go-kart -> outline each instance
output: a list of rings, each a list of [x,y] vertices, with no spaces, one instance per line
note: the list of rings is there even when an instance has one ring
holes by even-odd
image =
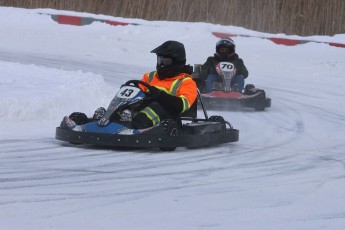
[[[96,110],[94,116],[89,118],[84,113],[75,112],[68,116],[64,117],[59,127],[56,128],[56,139],[76,144],[87,144],[99,146],[141,148],[159,148],[163,151],[174,151],[177,147],[198,148],[205,146],[212,146],[231,142],[235,142],[239,140],[239,131],[233,128],[231,124],[223,119],[221,116],[214,116],[208,117],[207,113],[203,105],[202,106],[205,118],[197,118],[197,103],[194,103],[190,110],[180,115],[177,120],[169,119],[163,120],[157,125],[143,129],[135,129],[132,124],[131,119],[133,114],[137,113],[142,104],[147,103],[151,98],[150,94],[143,92],[139,85],[150,87],[146,82],[135,80],[131,80],[122,85],[120,89],[110,103],[107,109],[100,110]],[[198,94],[199,100],[202,100],[199,93]]]
[[[233,64],[229,62],[221,62],[216,65],[216,70],[220,79],[214,82],[211,92],[206,92],[206,79],[202,79],[200,76],[200,71],[201,65],[199,64],[194,65],[193,80],[196,82],[197,86],[201,93],[201,98],[202,98],[206,108],[212,110],[212,109],[219,110],[234,110],[246,108],[252,108],[258,111],[262,111],[266,108],[271,106],[271,99],[266,97],[266,94],[264,90],[257,88],[252,84],[247,84],[244,88],[243,92],[238,90],[236,86],[231,87],[231,81],[235,74],[235,68]]]

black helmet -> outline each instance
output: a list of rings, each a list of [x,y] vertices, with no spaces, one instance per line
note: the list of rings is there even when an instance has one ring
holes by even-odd
[[[184,65],[186,62],[186,55],[184,46],[182,43],[175,41],[166,41],[161,45],[151,51],[151,53],[156,53],[158,57],[159,56],[169,57],[173,59],[173,64],[180,64]]]
[[[185,67],[186,59],[186,55],[184,46],[182,43],[175,41],[166,41],[161,45],[151,51],[151,53],[156,53],[157,57],[157,65],[156,67],[159,79],[171,78],[183,72],[186,72]]]
[[[219,54],[220,48],[229,48],[230,52],[230,54],[233,54],[235,51],[235,45],[234,41],[230,38],[221,38],[216,44],[216,53]]]

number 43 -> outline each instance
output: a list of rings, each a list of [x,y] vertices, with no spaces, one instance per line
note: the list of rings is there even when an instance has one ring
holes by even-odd
[[[120,94],[121,96],[126,97],[130,97],[133,92],[133,90],[131,89],[127,89],[123,90]]]

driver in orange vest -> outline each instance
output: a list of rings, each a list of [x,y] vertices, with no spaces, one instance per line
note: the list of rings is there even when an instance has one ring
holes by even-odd
[[[149,72],[144,74],[141,80],[150,84],[151,87],[140,86],[144,91],[149,93],[152,98],[149,104],[134,116],[132,122],[134,127],[138,129],[150,127],[159,124],[162,119],[177,119],[180,114],[190,109],[194,102],[196,102],[197,92],[197,87],[191,76],[192,71],[192,67],[186,64],[186,57],[184,45],[182,43],[175,41],[167,41],[150,52],[157,54],[157,60],[156,71]]]

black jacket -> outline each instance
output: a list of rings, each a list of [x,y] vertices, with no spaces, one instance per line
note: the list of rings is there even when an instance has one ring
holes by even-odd
[[[206,61],[201,67],[200,74],[200,78],[202,79],[206,79],[209,74],[212,73],[217,74],[216,70],[215,69],[216,64],[217,64],[222,61],[218,59],[216,55],[214,56],[210,56]],[[247,78],[249,73],[242,59],[235,53],[232,57],[225,61],[227,61],[233,63],[236,69],[236,75],[243,75],[245,79],[246,78]]]

